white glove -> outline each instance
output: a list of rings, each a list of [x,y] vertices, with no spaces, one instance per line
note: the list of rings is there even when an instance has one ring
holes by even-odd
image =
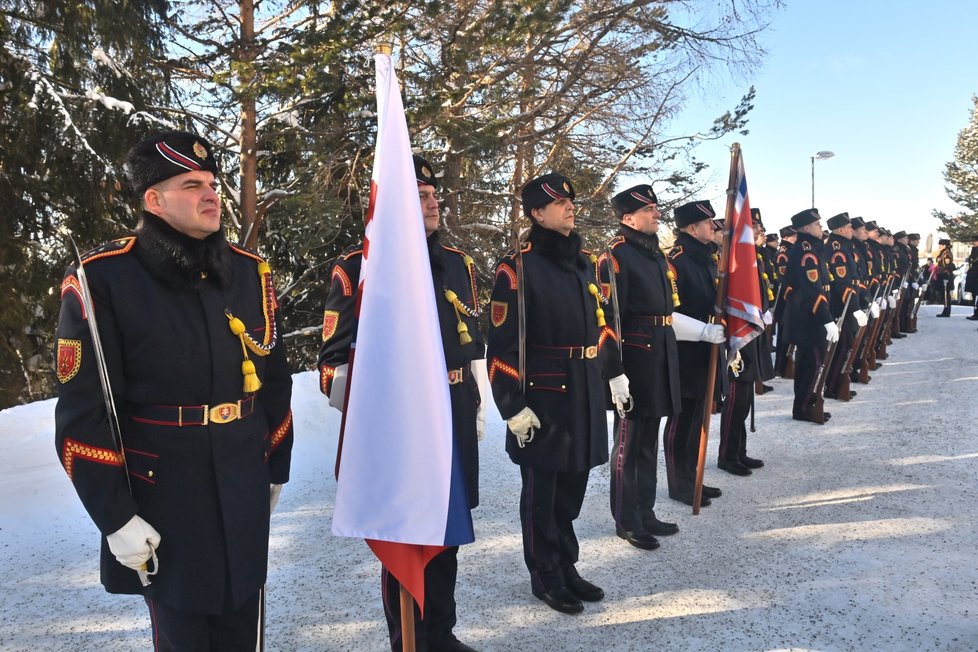
[[[342,412],[344,403],[347,386],[348,374],[348,364],[342,364],[335,368],[333,380],[331,384],[329,399],[329,405]]]
[[[896,308],[897,302],[894,296],[888,296],[887,299],[887,303],[890,309]]]
[[[672,315],[672,328],[678,341],[700,341],[700,335],[706,323],[682,313],[674,312]]]
[[[858,327],[863,327],[867,325],[868,321],[868,316],[864,311],[860,309],[853,312],[852,314],[855,319],[857,323]]]
[[[517,440],[518,445],[522,448],[528,443],[532,442],[535,432],[534,428],[540,428],[541,424],[538,418],[535,414],[529,407],[525,407],[518,413],[506,420],[509,428],[513,433]]]
[[[622,374],[609,380],[609,384],[612,401],[619,413],[623,415],[625,411],[625,406],[631,402],[631,397],[629,393],[629,381],[626,375]]]
[[[270,514],[273,513],[277,505],[283,486],[282,484],[270,484]]]
[[[477,413],[476,420],[476,428],[478,441],[484,440],[485,436],[486,414],[486,408],[487,402],[486,398],[489,394],[487,370],[487,363],[485,358],[479,358],[471,361],[470,366],[470,370],[476,380],[477,385],[480,397],[480,402]]]
[[[910,287],[914,290],[918,290],[919,289],[919,285],[917,282],[913,282]]]
[[[712,344],[722,344],[726,339],[723,326],[719,324],[706,324],[702,330],[699,337],[700,341],[708,342]]]
[[[833,322],[829,322],[823,325],[826,331],[826,341],[830,343],[838,342],[839,336],[839,329],[837,325]]]
[[[155,559],[155,549],[159,546],[161,539],[160,534],[148,523],[139,516],[135,514],[123,527],[106,537],[108,547],[119,563],[136,571],[145,572],[147,563],[151,558]]]
[[[773,322],[773,316],[770,310],[766,310],[762,316],[762,320],[765,325],[771,325]]]
[[[887,308],[888,303],[885,297],[881,297],[877,299],[877,302],[881,310]]]
[[[905,289],[908,287],[908,283],[906,281],[902,283],[902,288]]]
[[[880,313],[880,309],[878,303],[874,300],[869,307],[870,311],[870,315],[875,319],[879,317]]]

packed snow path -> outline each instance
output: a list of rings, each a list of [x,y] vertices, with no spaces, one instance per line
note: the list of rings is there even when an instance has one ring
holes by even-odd
[[[715,469],[718,419],[713,420],[706,479],[724,493],[697,516],[667,497],[661,460],[657,512],[661,519],[678,522],[681,531],[652,552],[635,549],[616,537],[608,506],[608,467],[594,469],[577,529],[581,542],[580,574],[604,588],[608,597],[575,617],[556,613],[531,595],[522,557],[518,516],[519,472],[504,454],[502,421],[493,412],[482,448],[481,506],[474,512],[477,541],[460,552],[457,636],[481,650],[978,650],[978,523],[978,400],[978,323],[963,319],[971,311],[957,306],[952,319],[935,319],[936,307],[922,308],[918,333],[890,346],[890,357],[851,403],[825,402],[834,417],[823,427],[790,420],[791,381],[774,380],[775,391],[757,398],[757,432],[749,435],[749,453],[768,464],[745,479]],[[0,412],[0,650],[149,650],[149,618],[139,597],[106,595],[98,581],[97,534],[57,461],[53,443],[53,400]],[[332,475],[338,416],[318,393],[315,373],[296,375],[296,439],[292,476],[274,516],[267,598],[267,649],[284,651],[386,650],[378,563],[361,540],[338,539],[329,534],[335,485]]]

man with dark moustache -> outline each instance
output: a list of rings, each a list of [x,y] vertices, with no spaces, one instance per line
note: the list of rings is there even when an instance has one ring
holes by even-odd
[[[478,293],[472,259],[462,251],[442,244],[439,231],[441,215],[437,193],[438,183],[433,167],[422,157],[414,156],[414,167],[427,242],[441,335],[447,368],[446,377],[451,402],[453,445],[459,456],[469,508],[474,509],[479,504],[477,414],[481,400],[473,370],[484,357],[484,344],[478,328]],[[337,409],[343,409],[351,344],[356,340],[357,327],[356,305],[364,245],[359,244],[347,249],[337,260],[330,273],[330,288],[324,312],[323,341],[319,357],[320,387]],[[474,650],[457,639],[452,631],[457,621],[455,595],[459,546],[448,546],[425,566],[425,607],[423,620],[417,604],[414,608],[416,650],[463,652]],[[392,651],[397,652],[403,647],[399,596],[400,584],[385,566],[381,572],[382,595]]]
[[[602,294],[597,276],[597,257],[581,250],[581,236],[574,230],[574,186],[565,175],[551,173],[530,180],[521,191],[523,213],[533,223],[523,245],[505,255],[497,264],[492,294],[487,356],[489,378],[498,411],[507,422],[506,449],[512,461],[520,466],[523,487],[520,503],[524,558],[530,574],[532,594],[552,608],[563,613],[581,613],[584,601],[600,601],[605,592],[581,577],[576,568],[580,549],[573,525],[582,507],[590,469],[608,462],[608,440],[604,388],[609,384],[612,402],[618,410],[626,410],[631,401],[616,334],[606,325],[612,321],[611,307]]]
[[[721,354],[714,396],[706,398],[707,374],[711,345],[726,341],[723,325],[713,322],[718,271],[715,257],[715,211],[708,200],[688,202],[674,210],[675,223],[679,233],[668,257],[675,272],[680,303],[674,313],[673,327],[677,335],[680,369],[681,413],[667,418],[664,437],[665,457],[670,498],[689,505],[693,504],[701,425],[707,402],[718,402],[722,396],[720,377],[724,365]],[[722,493],[719,488],[703,485],[700,506],[707,506]]]
[[[282,339],[270,266],[257,255],[227,241],[221,221],[220,172],[211,143],[193,133],[170,131],[151,136],[130,149],[123,169],[143,208],[134,233],[108,243],[84,256],[83,266],[69,268],[62,284],[62,303],[57,332],[58,400],[56,410],[56,442],[59,458],[89,514],[102,533],[101,580],[108,593],[142,594],[149,610],[154,650],[254,650],[258,639],[260,591],[266,580],[270,515],[289,476],[292,443],[291,376]]]

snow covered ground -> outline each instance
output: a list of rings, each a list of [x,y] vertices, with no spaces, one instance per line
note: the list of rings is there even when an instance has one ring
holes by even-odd
[[[790,420],[791,381],[775,380],[775,391],[757,399],[757,432],[750,436],[749,452],[768,464],[748,479],[715,469],[717,420],[712,424],[706,481],[725,492],[698,516],[666,496],[662,467],[657,514],[679,523],[681,531],[650,553],[631,547],[616,537],[608,509],[608,467],[594,469],[577,531],[581,540],[580,573],[604,588],[608,597],[575,617],[556,613],[531,596],[522,557],[517,509],[520,476],[503,452],[501,420],[493,413],[482,448],[482,504],[474,513],[477,541],[460,553],[457,635],[483,650],[978,650],[978,571],[976,567],[978,476],[978,345],[977,324],[962,318],[971,311],[956,307],[953,319],[934,319],[935,307],[921,309],[919,333],[890,347],[891,356],[851,403],[826,402],[833,420],[821,427]],[[53,400],[0,411],[0,650],[149,650],[148,615],[139,598],[107,595],[98,583],[96,534],[58,462],[53,443]],[[296,441],[292,475],[273,518],[272,549],[267,595],[269,650],[384,650],[387,646],[377,562],[362,541],[336,538],[329,533],[335,485],[332,476],[338,418],[318,392],[314,373],[296,375]]]

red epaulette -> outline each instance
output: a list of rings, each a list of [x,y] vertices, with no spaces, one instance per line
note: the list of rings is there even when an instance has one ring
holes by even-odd
[[[363,249],[361,245],[357,245],[350,248],[345,251],[338,256],[338,260],[347,260],[353,257],[358,255],[362,255]]]
[[[266,261],[261,256],[247,248],[229,242],[228,245],[231,250],[236,253],[252,259],[260,263]]]
[[[133,248],[136,242],[136,236],[129,236],[110,241],[86,253],[82,257],[82,262],[86,264],[99,259],[129,253]]]
[[[532,249],[532,242],[522,242],[520,250],[521,253],[529,253]],[[509,249],[503,257],[506,258],[515,259],[515,249]]]

